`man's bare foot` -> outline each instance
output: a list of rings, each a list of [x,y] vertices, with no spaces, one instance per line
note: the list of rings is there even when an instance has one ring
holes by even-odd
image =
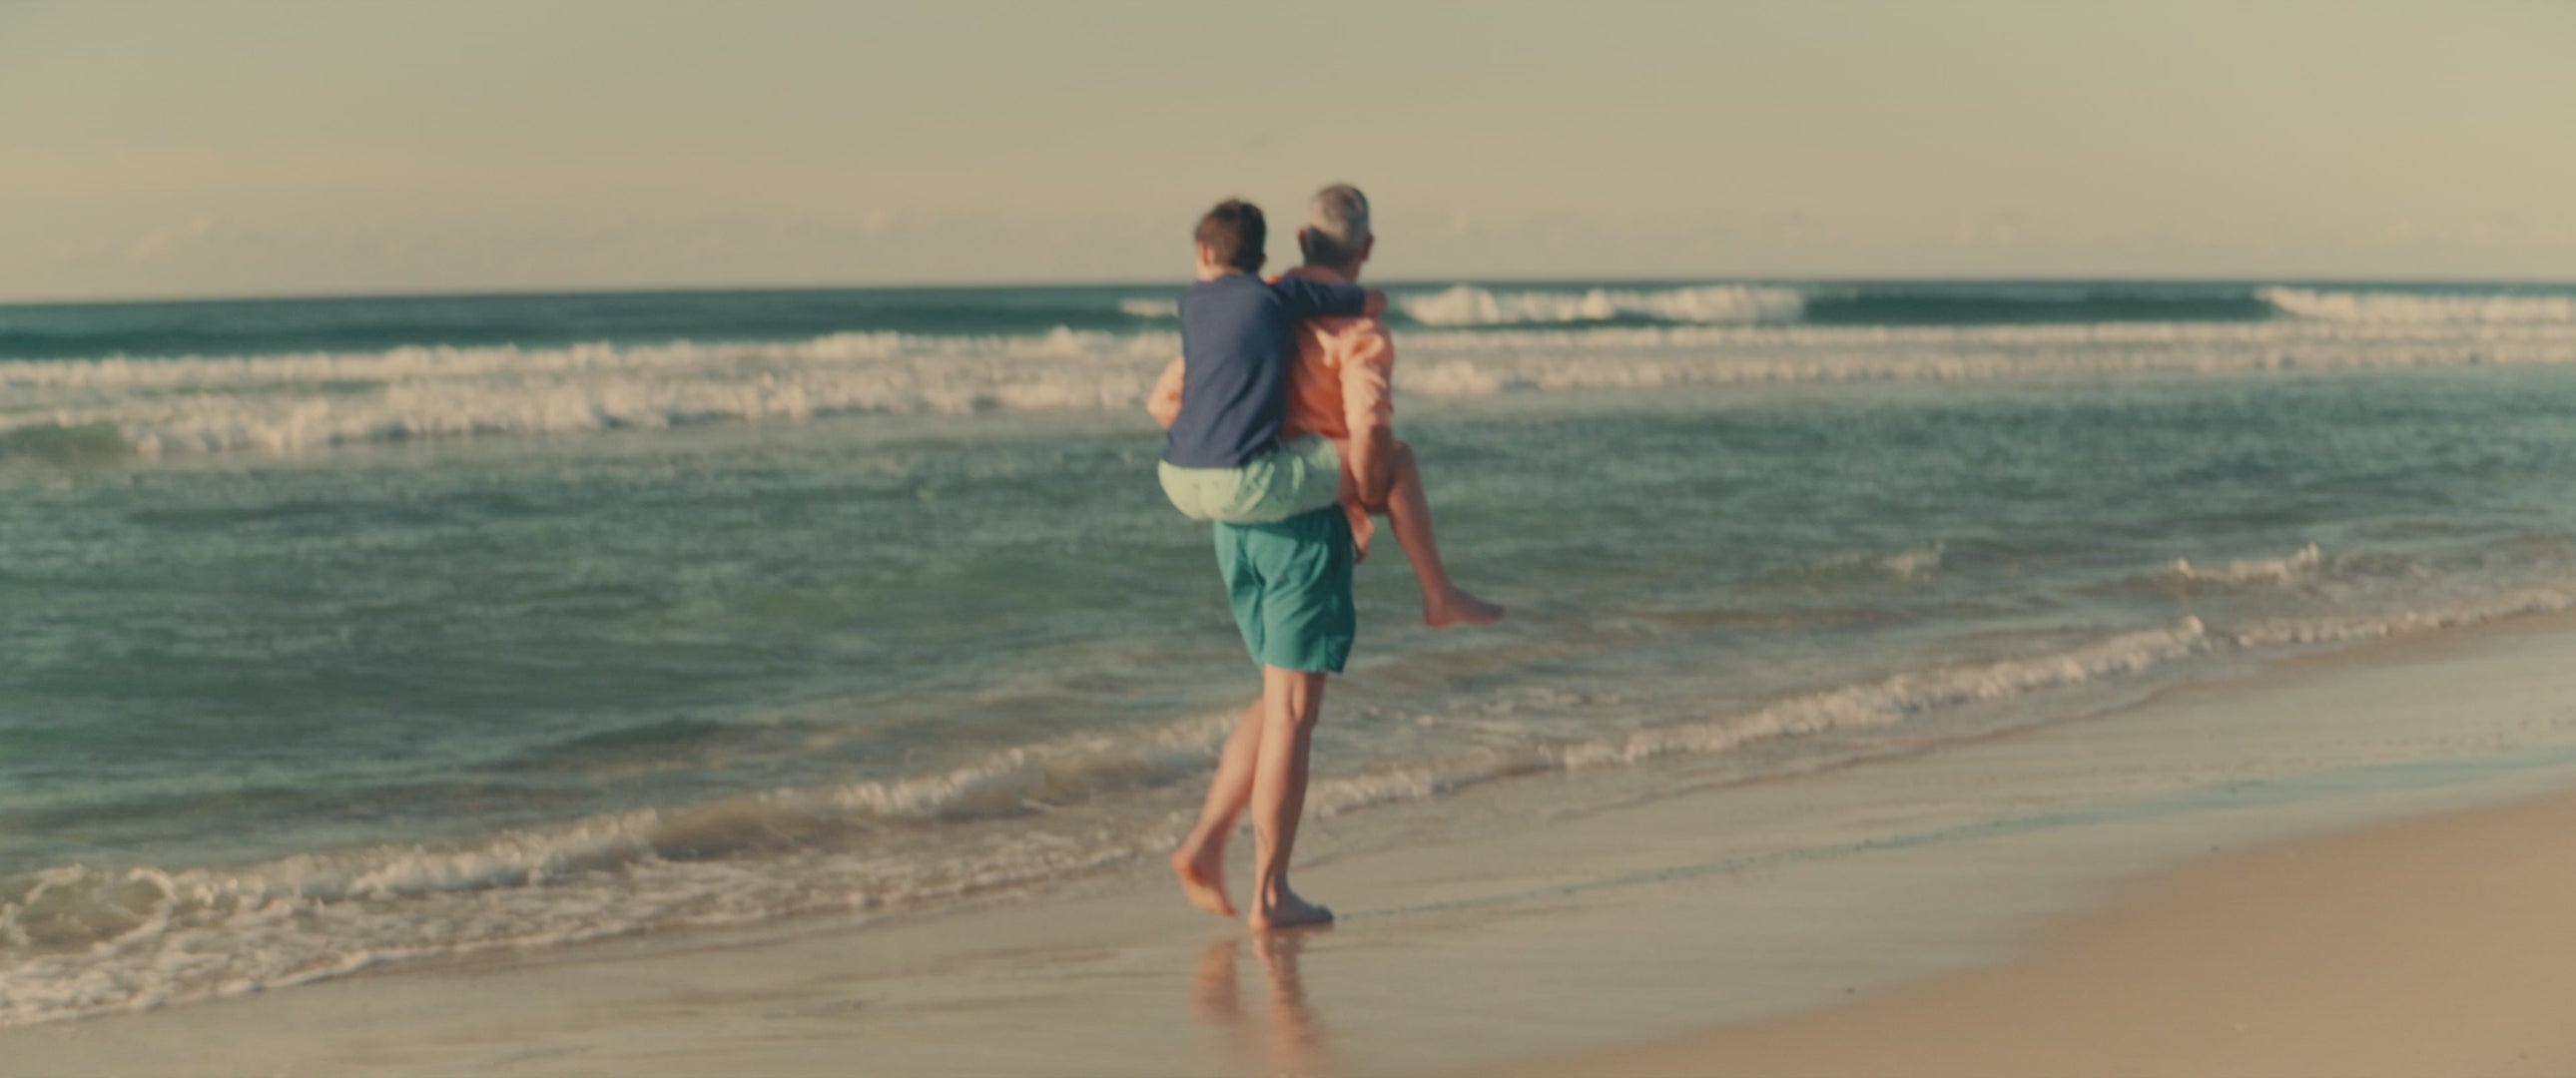
[[[1283,893],[1275,901],[1258,904],[1248,917],[1249,926],[1255,931],[1268,931],[1331,924],[1335,915],[1324,906],[1307,902],[1291,893]]]
[[[1226,895],[1223,882],[1224,848],[1221,843],[1211,843],[1195,851],[1186,844],[1172,855],[1171,864],[1189,902],[1205,912],[1224,917],[1236,916],[1237,911]]]
[[[1505,607],[1484,600],[1460,589],[1453,589],[1446,595],[1436,599],[1426,599],[1424,610],[1424,622],[1431,627],[1445,627],[1453,625],[1487,625],[1500,621],[1505,615]]]

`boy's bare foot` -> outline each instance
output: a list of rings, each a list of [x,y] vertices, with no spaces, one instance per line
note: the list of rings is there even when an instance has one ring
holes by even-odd
[[[1500,621],[1506,613],[1503,606],[1489,602],[1460,589],[1454,589],[1438,599],[1426,599],[1424,610],[1424,622],[1431,627],[1445,627],[1453,625],[1488,625]]]
[[[1189,902],[1205,912],[1224,917],[1234,917],[1237,912],[1225,892],[1223,883],[1224,849],[1222,844],[1212,843],[1195,851],[1186,845],[1174,852],[1170,862]]]
[[[1282,893],[1276,901],[1258,904],[1248,917],[1249,926],[1255,931],[1268,931],[1330,924],[1335,916],[1327,907],[1307,902],[1291,893]]]

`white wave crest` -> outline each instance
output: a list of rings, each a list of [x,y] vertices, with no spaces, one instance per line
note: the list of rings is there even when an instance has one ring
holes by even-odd
[[[1426,799],[1482,782],[1530,774],[1636,764],[1665,757],[1720,754],[1754,742],[1823,732],[1882,728],[1924,714],[2112,677],[2139,674],[2168,663],[2232,645],[2230,638],[2210,633],[2197,618],[2187,618],[2167,628],[2120,635],[2063,652],[1987,664],[1922,671],[1787,698],[1747,713],[1566,743],[1484,748],[1430,764],[1392,768],[1317,783],[1308,802],[1311,811],[1327,816],[1387,802]]]
[[[1123,300],[1119,304],[1119,309],[1124,313],[1141,318],[1176,319],[1179,313],[1177,300],[1162,299],[1132,298]]]
[[[340,445],[409,439],[661,429],[709,422],[794,423],[832,415],[1139,410],[1162,364],[1180,351],[1178,333],[1083,333],[1061,328],[1043,335],[972,338],[853,332],[797,341],[515,348],[401,348],[381,352],[0,362],[0,455],[80,455],[92,447],[143,457],[252,450],[294,453]],[[1859,327],[1749,324],[1534,330],[1448,330],[1399,332],[1398,392],[1457,399],[1520,392],[1659,389],[1682,386],[1865,381],[1973,381],[2018,378],[2576,364],[2576,323],[2454,325],[2277,320],[2257,323],[1922,327]]]
[[[2346,643],[2463,628],[2523,615],[2559,613],[2576,609],[2576,594],[2554,588],[2531,588],[2471,600],[2449,607],[2372,615],[2341,615],[2264,621],[2241,627],[2230,634],[2240,645],[2251,648]]]
[[[1401,389],[1435,396],[1473,398],[1506,393],[1661,389],[1684,386],[1866,382],[1965,382],[2074,376],[2118,377],[2163,374],[2224,375],[2297,371],[2314,373],[2458,367],[2576,364],[2576,325],[2469,327],[2278,322],[2226,324],[2124,324],[1956,328],[1816,327],[1652,327],[1565,332],[1400,334],[1400,348],[1431,356],[1398,374]]]
[[[2231,561],[2217,566],[2196,566],[2186,558],[2176,558],[2166,567],[2166,576],[2184,581],[2238,585],[2259,583],[2286,584],[2312,577],[2326,561],[2318,544],[2310,543],[2295,553],[2281,558]]]
[[[1879,681],[1784,700],[1749,714],[1714,722],[1648,731],[1569,746],[1561,756],[1568,767],[1628,764],[1664,755],[1722,751],[1751,740],[1830,730],[1886,726],[1924,712],[2010,697],[2048,688],[2078,684],[2106,676],[2134,674],[2212,649],[2215,640],[2198,618],[2185,618],[2170,627],[2116,636],[2065,652],[1976,666],[1902,674]]]
[[[1771,323],[1796,321],[1805,309],[1802,295],[1796,289],[1739,285],[1721,285],[1646,291],[1595,288],[1584,292],[1514,291],[1497,292],[1469,285],[1459,285],[1437,293],[1399,298],[1399,307],[1416,322],[1436,326],[1485,326],[1595,322],[1624,317],[1644,317],[1682,323]]]
[[[596,344],[557,348],[405,348],[373,353],[320,353],[232,358],[0,363],[0,395],[23,405],[0,414],[0,428],[113,424],[142,456],[251,449],[290,452],[354,443],[496,434],[554,434],[665,428],[712,421],[796,422],[845,413],[965,414],[989,411],[1122,410],[1140,407],[1154,372],[1148,363],[1178,352],[1177,335],[1088,333],[1061,329],[1042,336],[987,338],[918,337],[889,333],[839,334],[797,342],[626,346]]]
[[[1935,542],[1925,545],[1911,547],[1892,555],[1849,553],[1832,556],[1803,567],[1801,573],[1839,574],[1860,570],[1883,573],[1907,580],[1919,580],[1927,577],[1941,565],[1946,549],[1946,543]]]
[[[2329,291],[2269,286],[2258,291],[2257,296],[2285,313],[2304,318],[2367,323],[2576,323],[2576,296],[2422,294],[2418,293]]]
[[[0,888],[0,952],[15,960],[0,970],[0,1027],[295,985],[394,960],[581,941],[656,928],[735,924],[806,912],[885,909],[970,898],[1098,870],[1168,843],[1170,823],[1157,814],[1116,827],[1095,819],[1059,830],[1033,824],[959,829],[935,825],[1048,814],[1050,798],[1076,799],[1114,783],[1150,785],[1206,766],[1232,714],[1195,717],[1126,736],[1090,735],[1011,749],[945,773],[815,791],[786,790],[669,810],[639,810],[514,831],[453,849],[400,845],[221,869],[55,867]]]
[[[1940,567],[1945,550],[1945,544],[1935,543],[1925,547],[1911,548],[1898,554],[1881,559],[1875,563],[1880,569],[1906,579],[1920,579],[1930,575],[1931,571]]]
[[[1309,807],[1324,816],[1390,802],[1430,798],[1495,779],[1575,769],[1633,765],[1661,758],[1723,753],[1754,742],[1823,732],[1884,728],[1924,714],[2115,678],[2132,677],[2204,656],[2292,647],[2344,644],[2465,628],[2513,617],[2576,610],[2576,592],[2535,587],[2435,609],[2269,620],[2229,629],[2211,629],[2197,617],[2187,617],[2168,627],[2119,635],[2060,652],[1983,664],[1905,673],[1874,681],[1791,697],[1746,713],[1563,744],[1484,748],[1430,764],[1391,768],[1316,783]]]

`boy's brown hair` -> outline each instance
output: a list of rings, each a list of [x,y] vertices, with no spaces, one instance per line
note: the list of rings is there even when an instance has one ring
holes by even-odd
[[[1257,205],[1231,198],[1219,203],[1201,218],[1195,230],[1195,241],[1208,247],[1215,261],[1251,273],[1257,272],[1265,260],[1266,220]]]

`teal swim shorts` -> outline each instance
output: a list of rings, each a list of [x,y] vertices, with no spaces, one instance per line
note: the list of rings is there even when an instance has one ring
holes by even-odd
[[[1189,468],[1162,462],[1158,470],[1163,488],[1174,506],[1191,519],[1236,524],[1273,523],[1338,502],[1341,482],[1341,464],[1334,442],[1316,435],[1300,435],[1284,439],[1251,461],[1237,468]]]
[[[1218,563],[1237,625],[1255,664],[1295,671],[1341,673],[1355,642],[1357,625],[1353,588],[1353,541],[1348,519],[1337,505],[1267,524],[1216,524],[1213,529]]]

